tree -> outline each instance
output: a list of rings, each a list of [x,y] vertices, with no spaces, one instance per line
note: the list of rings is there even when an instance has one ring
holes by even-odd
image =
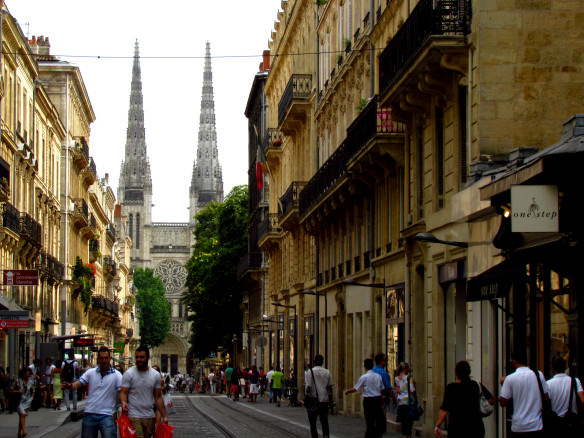
[[[140,331],[141,343],[153,347],[160,345],[165,341],[170,329],[170,304],[166,298],[164,286],[160,278],[154,277],[152,269],[143,269],[139,268],[134,271],[134,284],[138,290],[136,302],[140,310]]]
[[[189,311],[189,318],[192,322],[190,343],[194,354],[201,359],[221,346],[229,348],[233,334],[241,332],[241,303],[242,295],[240,286],[237,280],[237,268],[239,261],[247,252],[247,222],[248,194],[246,186],[237,186],[227,196],[224,203],[210,203],[196,216],[197,222],[194,233],[196,241],[193,254],[187,265],[187,290],[183,299]]]

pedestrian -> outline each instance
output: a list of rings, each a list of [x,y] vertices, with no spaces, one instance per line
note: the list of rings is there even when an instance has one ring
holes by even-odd
[[[214,380],[215,376],[215,374],[213,370],[211,370],[208,376],[210,387],[210,394],[214,394],[216,391],[216,384]]]
[[[156,370],[160,375],[160,379],[161,393],[163,394],[163,398],[164,400],[164,395],[167,391],[166,390],[164,378],[163,378],[161,373],[160,372],[160,368],[158,365],[154,365],[153,364],[152,369]],[[155,421],[157,425],[161,420],[162,418],[162,413],[158,410],[156,405],[154,405],[155,417]],[[166,409],[166,404],[165,407]]]
[[[256,365],[252,365],[251,369],[248,375],[249,375],[249,402],[257,402],[257,395],[259,392],[259,379],[260,377]]]
[[[384,386],[384,390],[382,393],[382,397],[383,401],[382,405],[382,409],[384,417],[382,424],[383,433],[385,433],[387,426],[387,421],[385,421],[385,413],[391,402],[395,402],[395,398],[391,384],[391,379],[385,368],[387,365],[387,356],[383,353],[379,353],[374,357],[375,362],[375,366],[373,369],[373,371],[381,376]]]
[[[271,376],[272,387],[273,397],[273,403],[276,403],[277,407],[280,407],[280,400],[282,396],[282,390],[283,378],[284,376],[279,366],[277,366],[274,372]]]
[[[311,438],[318,438],[317,423],[319,417],[322,430],[323,438],[328,438],[330,434],[329,429],[328,416],[329,400],[332,393],[333,384],[330,372],[322,366],[324,362],[323,356],[319,354],[314,357],[314,366],[305,372],[304,385],[304,399],[312,397],[317,399],[317,410],[307,410],[311,434]]]
[[[398,393],[397,398],[398,409],[397,410],[397,420],[401,425],[401,431],[404,438],[408,438],[412,436],[413,418],[410,414],[410,397],[416,390],[415,385],[415,381],[411,381],[409,376],[410,370],[410,365],[406,362],[401,362],[398,366],[398,376],[395,380],[395,386]]]
[[[231,376],[231,387],[232,398],[234,402],[239,400],[239,387],[240,375],[241,375],[240,371],[238,367],[234,367],[233,372]]]
[[[366,422],[366,429],[365,438],[376,438],[383,434],[383,426],[380,422],[385,422],[385,417],[382,408],[382,394],[384,390],[384,386],[381,376],[373,371],[373,360],[369,358],[364,360],[364,367],[366,371],[359,379],[354,387],[345,391],[345,395],[356,392],[363,388],[363,409]]]
[[[96,438],[99,431],[102,438],[117,438],[116,426],[114,422],[114,414],[116,411],[116,403],[118,394],[121,388],[122,380],[122,374],[111,365],[111,352],[107,346],[101,346],[98,351],[98,366],[87,370],[78,380],[72,383],[66,382],[62,385],[64,390],[76,392],[79,388],[88,386],[88,394],[83,415],[81,438]]]
[[[481,392],[488,401],[493,406],[496,398],[480,383],[472,380],[470,376],[471,370],[470,366],[467,361],[458,361],[455,367],[455,372],[457,381],[447,385],[444,395],[443,400],[434,429],[434,433],[437,438],[441,437],[442,433],[440,428],[448,415],[448,438],[483,438],[485,434],[484,426],[480,409],[480,398]]]
[[[233,373],[233,369],[231,365],[229,363],[228,366],[225,371],[225,384],[227,397],[230,398],[231,396],[231,377]]]
[[[269,403],[273,403],[273,394],[271,378],[274,372],[274,366],[270,364],[270,368],[267,374],[266,375],[266,379],[269,391]]]
[[[55,401],[54,410],[62,410],[61,406],[63,397],[63,392],[61,375],[62,373],[62,360],[57,360],[55,366],[52,371],[50,378],[50,384],[52,387],[52,396]]]
[[[54,404],[53,386],[52,383],[52,373],[55,367],[53,363],[51,358],[47,358],[45,362],[45,366],[43,374],[42,383],[45,389],[45,394],[43,397],[44,400],[41,406],[45,407],[52,408]]]
[[[127,412],[132,426],[136,433],[136,438],[150,438],[154,436],[156,415],[152,407],[155,405],[162,415],[162,423],[167,424],[168,419],[161,391],[161,377],[158,371],[149,367],[148,362],[150,353],[147,346],[141,345],[135,350],[135,361],[136,365],[130,368],[124,373],[122,381],[120,397],[123,412]]]
[[[27,412],[31,409],[31,405],[33,400],[35,387],[35,380],[30,367],[22,369],[19,373],[19,379],[17,385],[14,389],[14,392],[20,393],[20,402],[18,405],[17,411],[19,415],[18,436],[23,437],[27,435],[26,428],[26,420]]]
[[[571,377],[565,373],[566,369],[566,361],[560,357],[554,357],[551,362],[553,377],[547,381],[552,410],[559,416],[557,435],[562,437],[573,438],[580,436],[581,431],[571,429],[569,422],[571,414],[567,414],[571,402],[571,412],[577,416],[579,411],[578,407],[584,403],[584,391],[580,380],[575,377]]]
[[[69,352],[68,355],[68,359],[66,359],[63,365],[62,375],[61,373],[62,382],[67,383],[73,383],[78,378],[77,369],[78,365],[74,358],[74,353]],[[69,401],[72,400],[73,406],[73,410],[77,412],[77,390],[65,389],[64,392],[64,396],[65,404],[67,411],[70,411],[70,406]],[[69,388],[70,386],[66,384],[65,388]]]
[[[526,364],[527,362],[525,354],[514,353],[512,360],[512,365],[516,371],[501,379],[500,404],[504,407],[508,405],[511,400],[513,401],[513,412],[511,426],[511,438],[530,437],[539,437],[543,436],[543,429],[542,412],[543,408],[541,395],[539,387],[541,385],[544,395],[549,398],[548,393],[548,386],[542,373],[531,369]]]

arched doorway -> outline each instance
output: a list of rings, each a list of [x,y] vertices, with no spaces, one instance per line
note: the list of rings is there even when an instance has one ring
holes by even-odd
[[[165,343],[153,349],[151,356],[151,365],[159,365],[162,372],[166,372],[174,375],[178,373],[183,374],[187,373],[187,359],[188,345],[186,341],[174,334],[170,333],[166,338]]]

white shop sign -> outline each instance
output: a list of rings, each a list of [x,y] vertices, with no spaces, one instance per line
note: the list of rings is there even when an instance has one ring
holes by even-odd
[[[511,187],[511,210],[512,232],[559,232],[559,221],[558,190],[557,186],[549,185],[517,185]]]

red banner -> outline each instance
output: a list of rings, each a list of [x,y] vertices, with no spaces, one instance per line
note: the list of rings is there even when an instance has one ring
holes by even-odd
[[[29,326],[29,321],[27,320],[0,320],[0,328],[2,329],[19,328],[28,328]]]
[[[3,270],[3,281],[5,286],[38,286],[39,281],[38,270]]]

